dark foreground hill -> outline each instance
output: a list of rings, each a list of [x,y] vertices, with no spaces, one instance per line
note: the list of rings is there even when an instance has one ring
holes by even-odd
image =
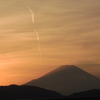
[[[34,86],[23,86],[11,85],[9,86],[0,86],[0,100],[4,100],[3,99],[7,100],[10,99],[8,100],[22,99],[26,99],[41,98],[51,98],[60,97],[64,97],[62,95],[56,92],[48,90]]]
[[[93,89],[95,90],[90,90],[77,93],[75,93],[71,95],[62,97],[52,98],[43,98],[33,99],[36,100],[100,100],[100,89]],[[27,99],[30,100],[34,100],[32,99]],[[26,100],[25,98],[24,100]]]
[[[92,89],[94,90],[90,90],[77,93],[73,93],[72,95],[66,96],[59,98],[50,98],[49,100],[100,100],[100,89]],[[37,99],[40,100],[47,100],[49,99]]]
[[[83,91],[78,93],[74,93],[69,96],[70,97],[99,97],[100,99],[100,89],[92,89],[94,90]]]
[[[92,75],[77,67],[73,65],[65,65],[63,66],[62,66],[56,69],[41,77],[35,80],[29,81],[31,82],[26,83],[26,85],[36,86],[51,90],[61,93],[63,95],[69,95],[73,93],[78,92],[85,91],[93,89],[100,89],[100,79]]]

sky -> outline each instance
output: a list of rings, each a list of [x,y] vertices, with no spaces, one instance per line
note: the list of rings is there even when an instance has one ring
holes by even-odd
[[[22,84],[37,78],[62,65],[75,65],[80,68],[99,78],[100,78],[100,0],[7,0],[0,0],[0,85],[18,84]],[[30,8],[34,15],[34,24],[32,21],[32,14],[29,9]],[[39,37],[38,40],[35,30],[36,30]],[[41,51],[41,56],[40,54]]]

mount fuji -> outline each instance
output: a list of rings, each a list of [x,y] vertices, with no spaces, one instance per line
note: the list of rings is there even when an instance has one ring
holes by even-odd
[[[74,93],[88,90],[95,89],[100,89],[100,79],[92,75],[77,67],[73,65],[65,65],[61,66],[54,70],[39,78],[35,80],[33,80],[23,85],[28,85],[41,87],[47,89],[55,91],[61,93],[63,95],[69,95]]]

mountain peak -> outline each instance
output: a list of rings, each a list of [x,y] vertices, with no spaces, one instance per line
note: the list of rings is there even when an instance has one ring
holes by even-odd
[[[58,68],[63,68],[61,69],[66,68],[64,69],[73,68],[79,68],[73,65],[63,65]]]
[[[72,72],[73,71],[77,73],[79,70],[82,71],[83,71],[83,70],[79,68],[74,65],[63,65],[54,70],[50,72],[51,73],[63,73],[61,72],[65,73],[69,73],[71,71]],[[48,73],[48,74],[49,74],[49,73]]]
[[[46,89],[53,90],[62,94],[65,95],[71,94],[75,92],[78,92],[92,89],[96,89],[100,88],[100,79],[99,79],[92,75],[77,67],[73,65],[63,65],[54,70],[39,78],[30,82],[26,83],[26,85],[32,85],[41,87]]]

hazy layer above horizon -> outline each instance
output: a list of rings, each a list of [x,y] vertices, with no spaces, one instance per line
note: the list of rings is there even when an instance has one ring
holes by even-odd
[[[76,65],[81,68],[88,72],[97,76],[98,77],[100,77],[100,22],[100,0],[8,0],[10,1],[4,0],[0,0],[0,76],[1,82],[0,80],[0,85],[10,84],[12,83],[21,84],[32,79],[34,79],[60,66],[61,65],[67,64]],[[38,43],[36,34],[34,30],[35,29],[36,29],[39,35],[40,41],[41,55],[42,55],[40,58]],[[34,14],[34,23],[32,23],[32,16],[28,8],[30,7]]]

